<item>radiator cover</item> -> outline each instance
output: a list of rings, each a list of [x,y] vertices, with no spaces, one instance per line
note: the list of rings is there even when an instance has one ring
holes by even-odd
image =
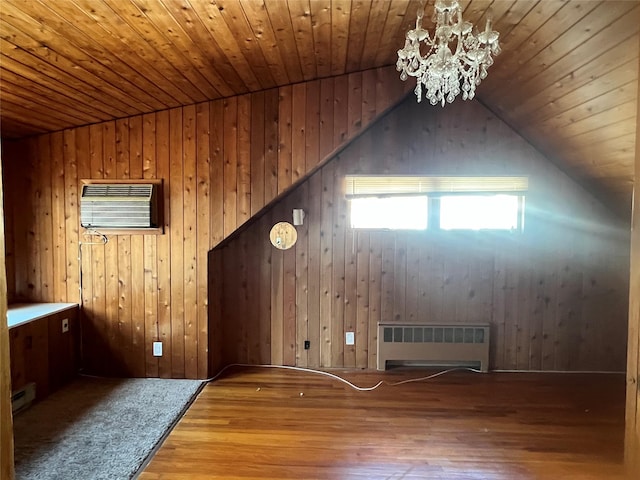
[[[18,390],[12,393],[12,412],[14,415],[23,410],[29,407],[35,399],[36,395],[36,384],[32,382],[27,384]]]
[[[423,324],[419,325],[411,324],[389,324],[379,323],[378,328],[377,355],[377,370],[385,370],[389,362],[408,363],[437,366],[470,366],[479,368],[484,372],[488,372],[489,358],[489,339],[490,329],[488,324]]]

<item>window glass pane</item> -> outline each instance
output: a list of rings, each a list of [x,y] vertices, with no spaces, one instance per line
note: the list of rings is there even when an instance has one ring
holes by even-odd
[[[423,230],[427,228],[427,210],[428,200],[426,196],[397,197],[378,197],[355,198],[350,201],[351,211],[351,228],[406,229]]]
[[[469,229],[474,230],[487,229],[513,230],[518,229],[519,195],[501,195],[476,195],[444,196],[440,197],[440,227],[445,230],[458,229]]]

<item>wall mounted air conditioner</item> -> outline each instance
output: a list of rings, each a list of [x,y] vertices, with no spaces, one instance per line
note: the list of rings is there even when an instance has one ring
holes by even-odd
[[[107,229],[120,229],[153,228],[158,227],[158,208],[157,204],[158,192],[158,185],[154,184],[97,183],[83,185],[81,195],[81,225],[86,228]]]

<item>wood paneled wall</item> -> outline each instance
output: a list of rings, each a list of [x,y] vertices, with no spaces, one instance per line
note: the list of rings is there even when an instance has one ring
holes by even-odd
[[[165,234],[112,236],[107,244],[82,246],[82,302],[83,366],[88,371],[100,374],[201,378],[208,376],[207,252],[310,171],[322,163],[404,95],[405,83],[398,81],[394,68],[384,68],[278,88],[261,92],[97,124],[5,144],[8,234],[8,267],[10,300],[78,302],[80,285],[78,255],[80,242],[95,243],[99,238],[84,236],[79,226],[79,188],[81,179],[163,179]],[[164,342],[164,357],[152,357],[152,341]]]
[[[630,286],[628,326],[627,377],[625,447],[625,460],[634,477],[640,476],[640,85],[639,83],[637,101],[638,121],[636,125],[635,176],[633,195],[631,227],[631,251]],[[640,62],[638,66],[640,71]]]
[[[412,97],[402,103],[239,235],[212,252],[213,315],[219,315],[223,341],[222,363],[242,362],[282,364],[315,367],[349,367],[376,368],[376,322],[491,322],[491,369],[624,371],[628,280],[628,227],[478,102],[456,102],[443,108],[417,104]],[[355,231],[351,229],[343,187],[344,174],[387,174],[529,175],[530,190],[526,198],[525,231],[521,234],[503,234],[447,232]],[[270,246],[268,238],[269,228],[277,221],[291,220],[292,208],[304,208],[307,214],[294,248],[283,252]],[[346,331],[355,332],[355,346],[345,346]],[[304,350],[304,340],[310,340],[310,349]]]
[[[12,390],[11,383],[8,327],[6,314],[7,310],[7,279],[4,267],[0,269],[0,477],[9,480],[13,480],[14,476],[13,424],[12,419],[11,394]],[[4,216],[3,185],[0,181],[0,266],[5,264],[5,249]],[[0,179],[3,168],[0,160]]]

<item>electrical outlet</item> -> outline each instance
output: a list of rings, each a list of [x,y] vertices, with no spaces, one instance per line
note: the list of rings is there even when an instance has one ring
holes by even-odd
[[[163,354],[163,347],[162,342],[153,342],[153,355],[157,357],[161,357]]]
[[[67,333],[69,330],[69,320],[70,319],[66,318],[62,320],[62,333]]]
[[[309,350],[310,348],[310,342],[309,340],[305,340],[304,343],[304,348],[305,350]]]
[[[346,345],[354,345],[355,343],[355,337],[354,332],[346,332],[345,335],[345,339]]]

